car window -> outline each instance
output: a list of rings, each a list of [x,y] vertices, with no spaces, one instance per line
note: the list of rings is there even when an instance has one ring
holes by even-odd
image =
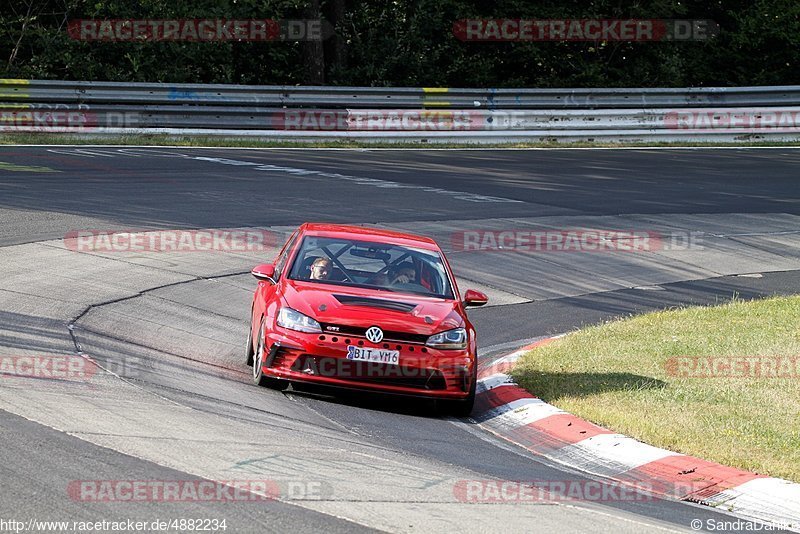
[[[280,277],[283,271],[283,268],[290,253],[299,234],[299,230],[293,233],[287,241],[282,250],[275,264],[275,277],[276,279]]]
[[[293,263],[289,277],[296,280],[374,288],[388,291],[413,293],[453,299],[451,286],[441,255],[436,251],[362,240],[305,236]],[[319,266],[318,273],[314,274],[315,266]]]

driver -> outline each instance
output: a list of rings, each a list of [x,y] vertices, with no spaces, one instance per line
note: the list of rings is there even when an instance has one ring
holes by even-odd
[[[317,257],[312,264],[310,268],[310,280],[327,280],[329,277],[331,269],[331,263],[330,259],[323,257]]]
[[[406,262],[393,268],[389,273],[389,284],[392,285],[412,283],[415,283],[416,279],[416,272],[412,263]]]

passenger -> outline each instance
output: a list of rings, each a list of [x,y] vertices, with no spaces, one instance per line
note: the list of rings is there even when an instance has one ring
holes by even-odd
[[[416,279],[416,272],[412,263],[405,262],[389,270],[389,285],[415,283]]]

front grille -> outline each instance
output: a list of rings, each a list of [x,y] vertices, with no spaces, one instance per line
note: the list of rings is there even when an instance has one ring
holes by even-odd
[[[307,354],[301,354],[293,364],[290,370],[311,375],[365,383],[389,385],[428,390],[444,390],[447,386],[445,379],[441,372],[435,369],[419,368],[384,364],[375,362],[354,361],[341,358],[324,357]]]
[[[321,326],[324,333],[330,335],[339,335],[359,337],[365,337],[367,328],[361,327],[355,327],[330,323],[322,323]],[[427,340],[429,336],[424,334],[416,334],[404,332],[388,331],[384,330],[384,342],[396,342],[424,344]]]

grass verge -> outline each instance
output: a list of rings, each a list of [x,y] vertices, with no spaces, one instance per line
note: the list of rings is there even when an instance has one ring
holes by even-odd
[[[718,306],[675,309],[618,320],[586,328],[523,355],[511,373],[516,382],[536,396],[575,415],[649,444],[727,465],[800,482],[800,295],[745,302],[737,300]],[[764,357],[747,361],[746,357]]]
[[[634,148],[667,147],[677,148],[688,147],[800,147],[800,142],[741,141],[737,142],[701,143],[693,142],[671,143],[633,143],[569,142],[508,143],[489,144],[422,142],[417,141],[399,142],[364,142],[343,140],[317,141],[285,141],[263,140],[257,138],[187,137],[143,134],[126,136],[86,136],[66,134],[50,134],[44,133],[8,133],[0,134],[0,145],[126,145],[149,146],[219,147],[238,148],[335,148],[358,149],[400,148],[415,149],[446,148],[610,148],[630,147]]]

